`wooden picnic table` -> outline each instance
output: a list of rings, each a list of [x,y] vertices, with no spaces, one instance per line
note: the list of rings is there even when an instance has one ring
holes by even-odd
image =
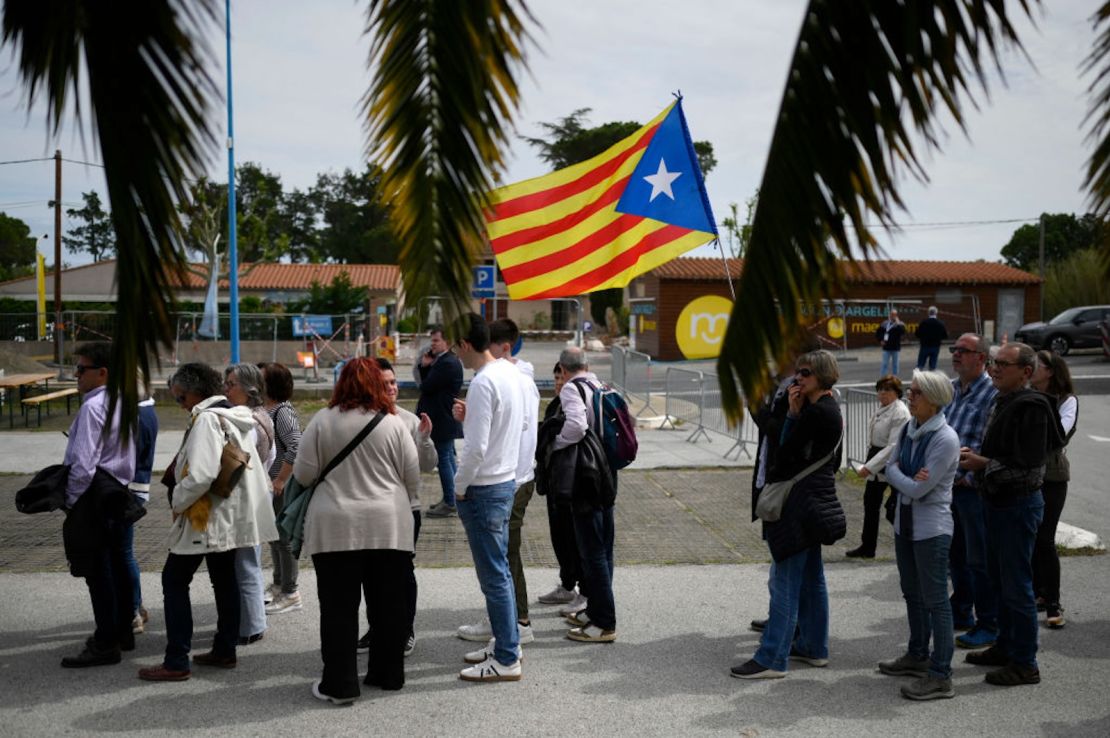
[[[13,391],[18,389],[18,400],[20,404],[26,395],[28,389],[40,383],[44,384],[45,389],[49,390],[49,381],[57,377],[57,372],[32,372],[28,373],[13,374],[0,377],[0,389],[5,389],[6,397],[9,408],[9,427],[14,429],[14,410]]]

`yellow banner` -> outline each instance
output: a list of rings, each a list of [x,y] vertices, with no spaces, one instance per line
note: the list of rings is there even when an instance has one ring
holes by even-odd
[[[38,340],[46,340],[47,336],[46,327],[46,303],[45,280],[45,258],[41,253],[37,253],[37,304],[38,326]]]

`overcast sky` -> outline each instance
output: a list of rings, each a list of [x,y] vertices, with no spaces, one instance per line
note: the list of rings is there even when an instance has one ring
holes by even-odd
[[[671,91],[681,90],[692,136],[712,142],[719,163],[706,182],[718,223],[728,214],[728,202],[744,203],[760,180],[788,65],[805,5],[801,0],[690,0],[680,3],[651,0],[533,0],[529,4],[542,27],[536,31],[517,125],[520,135],[541,135],[538,121],[554,121],[576,109],[588,106],[593,125],[615,120],[646,121],[671,102]],[[926,159],[930,183],[907,182],[902,191],[908,211],[898,219],[907,226],[900,235],[882,239],[890,258],[939,260],[996,259],[1018,223],[936,226],[926,224],[1035,219],[1040,212],[1084,212],[1086,200],[1080,190],[1087,149],[1081,124],[1086,108],[1086,80],[1079,71],[1093,38],[1088,17],[1099,4],[1091,0],[1051,0],[1032,26],[1024,21],[1018,25],[1032,64],[1017,52],[1006,53],[1003,64],[1008,86],[992,82],[990,100],[976,90],[982,110],[969,110],[967,137],[949,123],[943,151]],[[253,161],[280,175],[286,189],[310,187],[320,171],[362,167],[364,138],[357,111],[359,98],[368,85],[367,40],[362,34],[365,4],[344,0],[238,0],[232,13],[236,161]],[[59,147],[67,159],[100,161],[94,142],[68,129],[55,138],[47,135],[41,108],[27,114],[10,53],[0,53],[0,161],[49,156]],[[29,223],[35,235],[52,235],[53,162],[0,166],[0,210]],[[79,208],[82,191],[104,191],[100,169],[65,164],[63,203]],[[517,143],[507,182],[528,178],[548,171],[526,144]],[[213,30],[214,78],[224,80],[222,28]],[[212,152],[211,177],[226,182],[226,151]],[[215,111],[219,131],[225,129],[226,111]],[[66,263],[80,264],[88,258],[67,254]],[[39,245],[52,260],[52,239]]]

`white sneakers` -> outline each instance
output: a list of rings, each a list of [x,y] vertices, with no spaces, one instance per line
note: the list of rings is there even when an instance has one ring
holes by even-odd
[[[290,593],[280,593],[275,597],[271,603],[265,606],[265,612],[268,614],[277,614],[302,609],[303,606],[301,596],[299,592],[294,592]]]
[[[479,664],[492,657],[495,649],[495,639],[491,638],[486,646],[476,651],[468,652],[464,657],[464,661],[469,664]],[[518,645],[516,649],[517,661],[523,661],[522,648]]]
[[[565,617],[574,615],[586,609],[588,601],[587,598],[576,592],[572,600],[559,609],[559,614]]]
[[[315,680],[312,686],[312,695],[317,699],[338,706],[350,706],[355,702],[356,698],[352,697],[348,698],[339,698],[324,694],[320,690],[321,680]]]
[[[479,642],[489,641],[493,636],[490,622],[486,620],[480,623],[463,625],[457,629],[457,637],[463,640]],[[535,637],[531,626],[518,624],[518,640],[520,644],[527,644],[534,641]]]
[[[519,658],[511,665],[502,665],[491,656],[480,662],[461,670],[459,676],[463,681],[482,682],[518,681],[522,678],[521,662]]]
[[[559,583],[553,590],[540,596],[538,599],[539,604],[552,605],[558,604],[560,605],[569,603],[578,595],[574,589],[568,590],[564,588]]]

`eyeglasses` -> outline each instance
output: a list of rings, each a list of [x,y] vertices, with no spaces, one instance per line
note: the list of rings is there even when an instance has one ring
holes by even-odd
[[[952,346],[948,349],[951,354],[955,355],[970,354],[978,354],[983,352],[973,349],[957,346]]]
[[[911,398],[918,397],[923,395],[923,391],[919,389],[911,387],[907,391],[907,395]]]
[[[230,380],[226,380],[223,384],[224,388],[230,389],[240,385],[237,381],[228,379]]]
[[[992,367],[1004,368],[1014,366],[1019,366],[1021,362],[1015,361],[1007,361],[995,359],[991,363]]]
[[[75,376],[80,376],[87,370],[97,370],[105,368],[97,365],[88,365],[76,364],[74,370]]]
[[[807,367],[802,367],[795,370],[795,376],[800,376],[804,378],[808,378],[814,375],[813,370]]]

